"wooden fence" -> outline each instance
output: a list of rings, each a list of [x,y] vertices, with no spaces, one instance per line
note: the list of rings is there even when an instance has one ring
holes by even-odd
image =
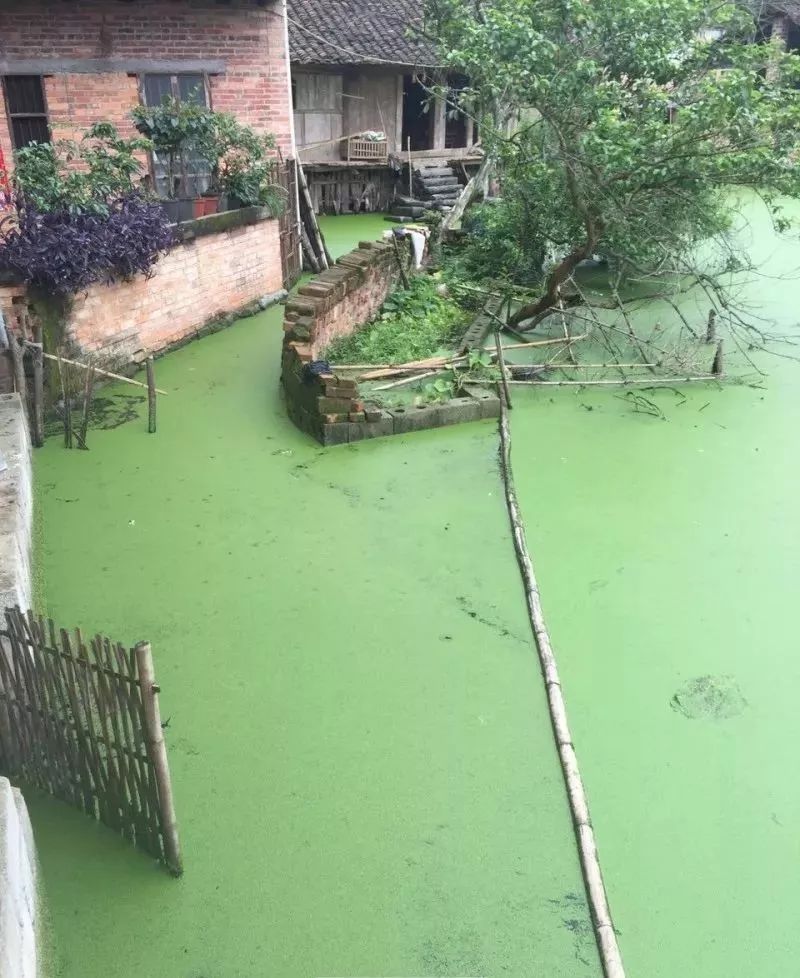
[[[129,650],[99,634],[87,642],[77,628],[71,635],[50,621],[12,608],[6,611],[5,629],[0,630],[0,773],[17,777],[86,812],[163,862],[175,876],[183,871],[173,799],[150,645],[144,642]]]

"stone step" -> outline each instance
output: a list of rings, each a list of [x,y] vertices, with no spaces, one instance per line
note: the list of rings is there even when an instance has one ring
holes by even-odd
[[[449,176],[453,176],[453,170],[448,166],[433,166],[431,167],[422,167],[414,169],[415,174],[421,177]]]
[[[398,216],[403,216],[411,218],[420,218],[424,216],[428,208],[421,206],[411,206],[394,204],[391,209],[392,213]]]
[[[423,185],[427,191],[439,191],[451,188],[456,189],[461,186],[460,182],[454,178],[431,181],[426,181]]]
[[[414,197],[410,197],[401,195],[397,195],[394,199],[393,203],[405,206],[425,207],[427,203]]]

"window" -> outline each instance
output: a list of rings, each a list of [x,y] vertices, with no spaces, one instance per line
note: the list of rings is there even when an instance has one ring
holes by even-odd
[[[173,97],[180,101],[208,107],[208,95],[205,75],[197,73],[173,75],[167,74],[147,74],[142,76],[141,95],[143,103],[148,106],[158,106],[165,97]],[[189,149],[186,155],[186,186],[177,189],[180,197],[194,197],[202,195],[209,188],[211,173],[208,163]],[[168,171],[166,161],[159,160],[157,153],[152,153],[152,170],[156,191],[163,196],[170,196],[168,184]]]
[[[38,76],[11,75],[4,78],[6,101],[13,145],[16,150],[34,142],[44,143],[50,141],[50,136],[42,78]]]

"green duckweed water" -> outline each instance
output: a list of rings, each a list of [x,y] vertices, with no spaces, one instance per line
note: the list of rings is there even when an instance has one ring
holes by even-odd
[[[787,978],[800,970],[797,816],[800,811],[800,788],[793,774],[800,727],[796,702],[800,671],[791,616],[800,575],[800,512],[796,499],[800,473],[800,364],[761,356],[756,362],[770,373],[763,387],[685,388],[686,402],[673,392],[647,393],[663,410],[666,420],[635,413],[614,393],[515,391],[513,422],[515,474],[588,792],[603,866],[629,975],[633,978],[730,978],[735,975]],[[776,320],[776,329],[798,337],[798,237],[776,239],[760,206],[747,206],[753,254],[771,275],[748,286],[756,311]]]
[[[106,829],[52,800],[29,793],[56,945],[52,973],[73,978],[195,978],[424,975],[459,976],[499,975],[600,976],[571,831],[512,551],[497,473],[495,432],[491,422],[325,452],[288,423],[278,392],[281,309],[274,309],[157,361],[157,380],[170,394],[159,399],[159,433],[148,436],[144,416],[110,430],[91,430],[90,452],[66,452],[55,437],[35,457],[42,530],[39,556],[48,611],[61,622],[106,630],[121,640],[151,639],[160,683],[186,870],[176,882]],[[330,221],[327,238],[335,252],[387,227],[381,219]],[[110,388],[109,422],[117,404],[128,410],[130,389]]]
[[[58,947],[55,973],[67,976],[388,976],[600,976],[502,501],[492,425],[470,425],[323,452],[289,425],[277,395],[278,311],[271,311],[159,361],[159,433],[148,437],[143,420],[92,434],[91,453],[65,452],[54,439],[35,457],[42,525],[41,568],[48,608],[59,619],[154,643],[187,865],[186,877],[174,883],[102,827],[48,798],[29,797]],[[800,565],[797,503],[800,365],[771,359],[766,390],[742,386],[651,394],[666,420],[638,413],[612,392],[515,389],[512,420],[516,479],[557,655],[623,953],[630,978],[787,978],[798,971],[797,815],[800,802],[792,755],[800,728],[794,701],[800,670],[788,621]],[[797,280],[762,279],[748,286],[754,303],[788,329],[796,329]],[[776,241],[760,209],[750,207],[755,250],[775,274],[800,267],[798,243]],[[387,227],[378,216],[326,221],[328,243],[336,253]]]

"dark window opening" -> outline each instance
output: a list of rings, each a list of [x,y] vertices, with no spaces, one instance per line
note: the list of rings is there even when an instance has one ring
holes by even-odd
[[[141,90],[143,104],[150,106],[157,106],[167,97],[173,97],[179,101],[208,107],[208,94],[205,75],[198,73],[172,75],[168,74],[147,74],[143,76]],[[177,196],[191,198],[200,196],[209,189],[211,181],[211,170],[209,164],[194,150],[190,148],[186,154],[186,166],[185,181],[170,194],[168,168],[167,160],[160,160],[156,151],[152,155],[152,170],[156,192],[163,196],[173,196],[177,188]]]
[[[6,101],[13,145],[15,149],[20,149],[32,143],[45,143],[51,141],[43,85],[41,76],[30,76],[14,75],[4,77]]]

